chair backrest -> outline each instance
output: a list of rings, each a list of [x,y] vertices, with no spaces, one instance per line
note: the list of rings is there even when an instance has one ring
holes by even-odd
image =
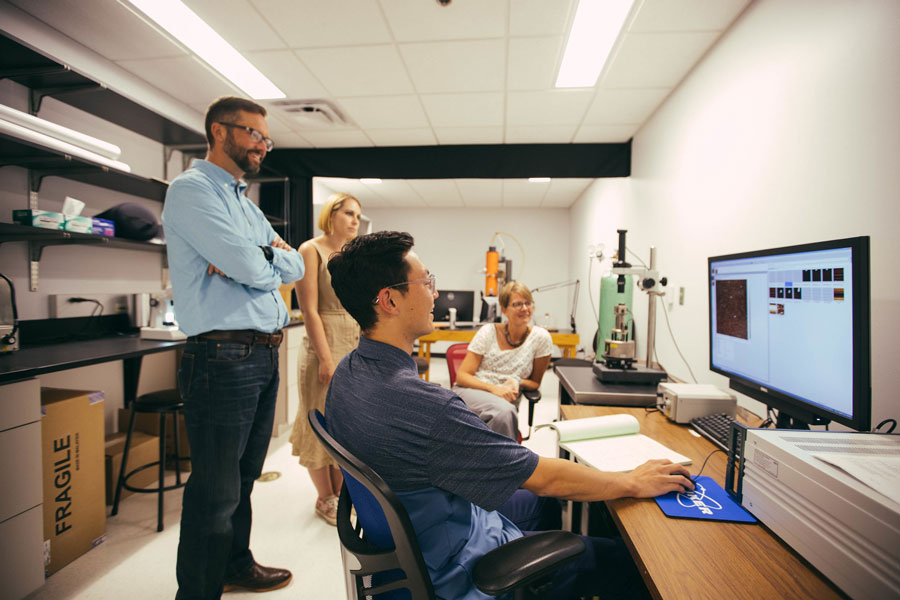
[[[450,384],[451,388],[455,383],[457,371],[467,353],[468,343],[456,343],[458,344],[453,344],[447,348],[446,357],[449,373]]]
[[[378,598],[410,598],[414,600],[434,600],[434,590],[411,522],[405,508],[394,493],[378,474],[335,440],[326,430],[324,417],[317,409],[309,410],[308,418],[314,433],[345,474],[338,508],[337,527],[341,545],[358,560],[358,568],[349,567],[355,580],[359,597],[374,596]],[[351,506],[356,508],[358,522],[355,529],[351,522]],[[372,575],[372,586],[366,588],[362,578]]]

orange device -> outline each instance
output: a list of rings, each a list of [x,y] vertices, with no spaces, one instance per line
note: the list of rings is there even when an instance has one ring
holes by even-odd
[[[499,255],[494,246],[490,246],[486,256],[486,269],[485,296],[491,296],[496,297],[498,294],[498,279],[497,279],[499,267]]]

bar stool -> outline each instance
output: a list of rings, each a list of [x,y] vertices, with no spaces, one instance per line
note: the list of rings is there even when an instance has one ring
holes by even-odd
[[[158,520],[157,531],[163,531],[163,493],[182,487],[186,484],[181,477],[181,461],[190,459],[181,456],[179,445],[179,431],[178,418],[184,408],[178,389],[169,389],[141,395],[132,402],[130,419],[111,515],[116,516],[123,487],[133,493],[158,493]],[[125,473],[137,413],[159,413],[159,459]],[[174,425],[174,429],[176,481],[175,485],[165,486],[166,436],[166,420],[171,413]],[[128,484],[127,479],[142,470],[158,466],[159,473],[158,486],[150,488],[136,488]]]
[[[423,376],[429,369],[429,362],[426,358],[413,355],[414,360],[416,364],[418,376],[425,378]]]

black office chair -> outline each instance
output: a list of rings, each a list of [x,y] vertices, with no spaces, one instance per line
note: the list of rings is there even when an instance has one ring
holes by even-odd
[[[464,359],[467,352],[468,343],[460,343],[452,344],[446,351],[446,359],[449,373],[450,387],[452,388],[455,383],[457,371]],[[535,404],[541,400],[542,396],[540,390],[523,390],[519,393],[528,401],[528,427],[527,434],[521,437],[518,441],[528,440],[532,431]]]
[[[412,600],[434,600],[434,590],[411,522],[403,505],[380,476],[341,445],[327,432],[323,415],[313,408],[307,415],[314,432],[327,451],[341,467],[345,477],[340,496],[337,514],[337,528],[342,547],[357,560],[347,567],[355,588],[353,598],[364,598],[402,589],[408,590]],[[584,542],[578,535],[563,531],[548,531],[515,540],[493,550],[479,560],[473,572],[473,583],[484,593],[495,596],[513,592],[516,600],[548,598],[553,572],[585,551]],[[351,510],[356,503],[361,514],[376,514],[368,511],[381,509],[394,544],[393,548],[376,545],[366,535],[358,518],[355,527],[351,521]],[[356,501],[351,498],[347,482],[354,486]]]

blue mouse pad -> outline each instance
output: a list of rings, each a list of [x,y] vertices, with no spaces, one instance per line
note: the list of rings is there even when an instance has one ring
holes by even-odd
[[[664,513],[670,517],[734,522],[757,523],[756,519],[735,501],[722,487],[709,477],[703,476],[697,478],[694,491],[685,493],[674,492],[654,498],[656,502]]]

